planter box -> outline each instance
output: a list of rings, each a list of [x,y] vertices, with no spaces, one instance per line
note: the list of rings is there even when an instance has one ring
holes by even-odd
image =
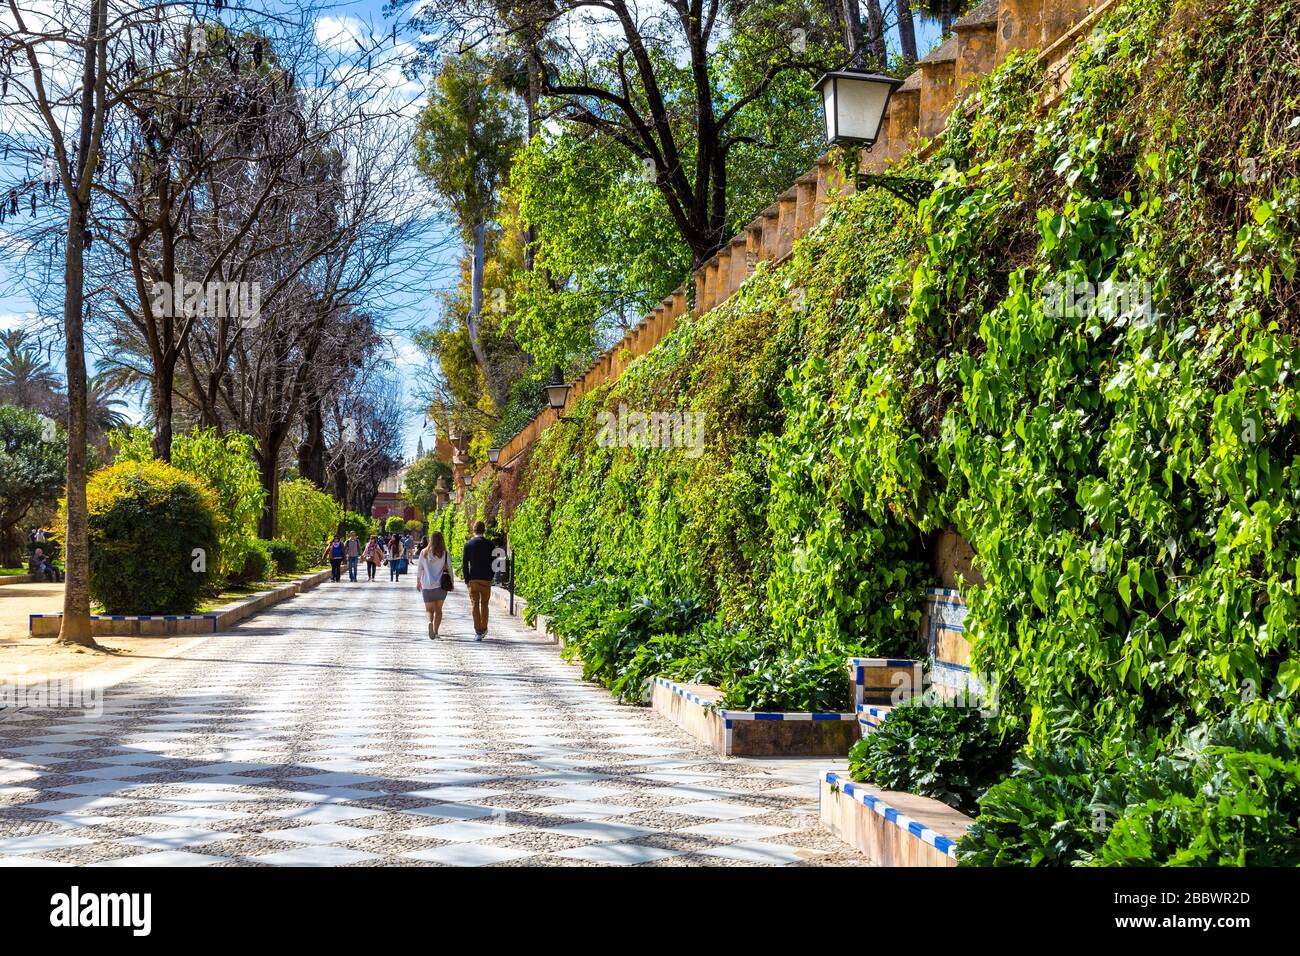
[[[890,706],[923,692],[922,662],[908,659],[865,658],[849,658],[848,663],[853,707],[865,704],[880,706]]]
[[[716,704],[723,694],[711,685],[684,684],[656,676],[652,690],[652,705],[655,710],[724,756],[787,757],[845,756],[859,735],[855,713],[759,712],[720,709]]]
[[[240,621],[267,608],[283,602],[330,579],[330,570],[324,570],[204,614],[192,615],[91,615],[91,628],[93,637],[131,636],[136,637],[164,637],[213,633],[231,628]],[[60,630],[62,614],[29,614],[29,636],[56,638]]]
[[[884,791],[866,784],[855,783],[839,772],[827,771],[822,775],[819,806],[821,822],[845,842],[857,849],[878,866],[956,867],[956,844],[973,822],[971,818],[938,801],[905,793]]]

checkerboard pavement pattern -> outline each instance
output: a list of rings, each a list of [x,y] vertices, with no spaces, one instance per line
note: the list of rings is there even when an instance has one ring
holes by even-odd
[[[464,589],[448,598],[441,639],[430,642],[418,597],[410,583],[346,581],[317,589],[106,691],[102,716],[51,710],[21,710],[0,721],[0,866],[594,866],[864,865],[864,859],[818,825],[816,775],[793,776],[756,763],[721,759],[647,708],[621,706],[558,657],[557,649],[509,620],[496,619],[489,640],[475,643]]]

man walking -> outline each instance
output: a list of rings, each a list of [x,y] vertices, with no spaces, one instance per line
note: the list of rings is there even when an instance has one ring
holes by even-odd
[[[493,577],[493,566],[492,545],[485,537],[485,523],[479,520],[474,527],[474,535],[464,545],[462,559],[462,578],[466,581],[472,608],[473,621],[476,641],[481,641],[487,635],[488,621],[488,609]]]
[[[348,537],[346,544],[346,552],[349,578],[351,583],[358,581],[358,564],[361,550],[358,538],[355,531],[350,531]]]

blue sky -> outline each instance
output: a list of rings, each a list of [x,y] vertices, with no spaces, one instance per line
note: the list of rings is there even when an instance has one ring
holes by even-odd
[[[440,307],[439,293],[455,285],[457,257],[453,232],[448,226],[434,226],[429,231],[427,265],[416,288],[408,289],[386,301],[378,318],[390,341],[394,358],[403,374],[402,394],[411,396],[417,390],[422,366],[420,354],[410,340],[413,331],[436,320]],[[383,36],[391,29],[392,20],[383,17],[383,0],[342,0],[322,8],[322,15],[333,20],[328,26],[318,24],[317,37],[352,31]],[[54,329],[34,327],[31,317],[34,311],[32,301],[20,292],[7,291],[13,285],[10,262],[0,260],[0,329],[23,327],[38,331],[54,362],[61,365],[62,356]],[[417,402],[413,401],[407,417],[404,455],[414,455],[418,438],[423,436],[427,447],[431,443],[432,429],[427,426]],[[918,42],[923,56],[937,39],[937,27],[918,23]],[[400,94],[416,99],[419,94],[418,84],[402,84]],[[92,340],[87,342],[93,363],[96,346]],[[130,412],[138,419],[142,411],[136,404]],[[367,25],[363,32],[355,30],[362,24]]]

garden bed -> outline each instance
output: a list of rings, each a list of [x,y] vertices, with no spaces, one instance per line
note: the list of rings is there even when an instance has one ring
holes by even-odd
[[[844,756],[859,736],[855,713],[765,712],[730,710],[717,707],[723,693],[711,685],[678,683],[663,677],[655,677],[652,694],[652,708],[724,756],[785,757]]]
[[[202,614],[186,615],[91,615],[92,637],[118,636],[155,637],[213,633],[231,628],[244,619],[265,609],[283,602],[326,581],[331,572],[324,570]],[[60,629],[62,613],[52,614],[33,614],[29,616],[29,634],[33,637],[57,638]]]
[[[878,866],[956,867],[956,845],[974,820],[939,801],[906,793],[886,791],[848,779],[843,773],[828,771],[822,775],[819,802],[820,821],[845,842],[857,849]]]

